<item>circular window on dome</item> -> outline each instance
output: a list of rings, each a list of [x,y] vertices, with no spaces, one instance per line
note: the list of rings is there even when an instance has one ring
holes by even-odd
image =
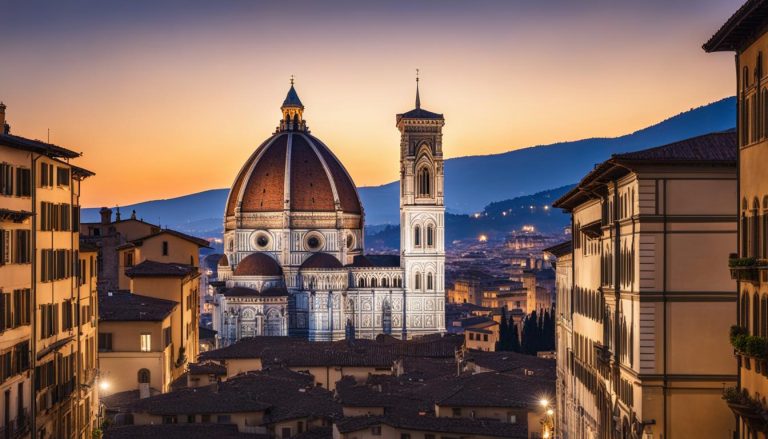
[[[322,249],[324,242],[323,238],[321,234],[317,232],[311,232],[306,235],[305,240],[305,246],[307,250],[312,251],[317,251]]]
[[[255,236],[254,241],[255,247],[258,249],[263,250],[267,249],[270,244],[271,240],[269,234],[265,232],[258,232]]]
[[[352,233],[348,233],[346,239],[346,246],[348,249],[352,249],[354,245],[354,237]]]

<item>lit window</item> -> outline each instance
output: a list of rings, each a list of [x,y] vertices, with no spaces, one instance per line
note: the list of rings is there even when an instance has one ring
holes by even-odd
[[[140,338],[141,350],[143,352],[147,352],[151,351],[151,334],[141,334]]]

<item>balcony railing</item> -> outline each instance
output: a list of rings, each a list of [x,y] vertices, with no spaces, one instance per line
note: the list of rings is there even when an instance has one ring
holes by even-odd
[[[740,258],[736,257],[731,257],[729,260],[729,267],[732,279],[735,280],[745,282],[756,283],[760,283],[761,272],[768,270],[768,260],[751,257]]]
[[[732,411],[749,425],[754,431],[766,431],[768,428],[768,412],[759,400],[751,397],[745,392],[732,387],[724,390],[722,397]]]

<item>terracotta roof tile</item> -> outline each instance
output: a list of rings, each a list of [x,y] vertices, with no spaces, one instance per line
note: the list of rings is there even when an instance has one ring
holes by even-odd
[[[162,321],[172,313],[178,302],[155,298],[127,292],[111,292],[113,293],[99,294],[98,300],[100,321]]]

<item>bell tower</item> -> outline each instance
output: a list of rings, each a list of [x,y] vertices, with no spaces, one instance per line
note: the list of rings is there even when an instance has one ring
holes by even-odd
[[[401,134],[400,151],[400,190],[401,264],[405,271],[405,316],[404,337],[445,331],[445,291],[444,194],[444,170],[442,144],[442,128],[445,122],[443,115],[431,112],[421,108],[418,69],[417,71],[415,109],[396,116],[396,124]]]

